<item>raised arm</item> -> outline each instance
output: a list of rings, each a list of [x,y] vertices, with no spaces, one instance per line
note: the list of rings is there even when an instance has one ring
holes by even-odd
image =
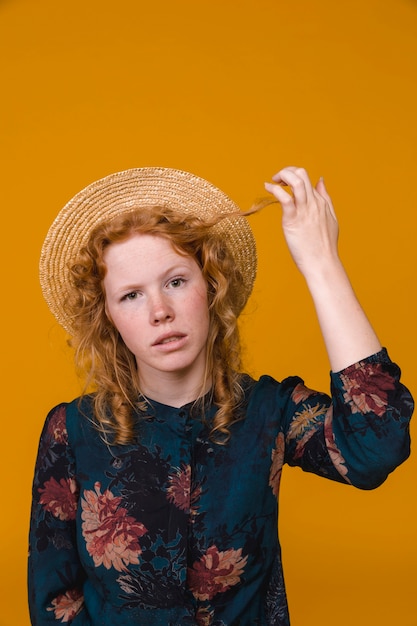
[[[273,177],[274,183],[265,183],[266,188],[280,202],[283,211],[282,220],[284,234],[293,259],[306,280],[310,292],[312,296],[331,365],[332,370],[336,372],[380,350],[382,346],[357,299],[338,254],[338,224],[331,200],[322,178],[313,186],[306,171],[297,167],[286,167]],[[285,191],[284,186],[290,187],[292,194]]]

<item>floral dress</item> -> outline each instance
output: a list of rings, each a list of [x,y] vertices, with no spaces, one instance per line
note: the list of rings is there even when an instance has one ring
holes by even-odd
[[[292,377],[279,382],[266,375],[255,381],[244,375],[245,400],[240,418],[232,425],[230,441],[224,446],[212,442],[208,435],[215,406],[206,408],[204,420],[191,405],[175,408],[151,401],[148,412],[138,413],[136,442],[127,446],[106,446],[93,424],[90,397],[57,406],[49,413],[41,438],[34,479],[29,562],[29,599],[32,624],[39,626],[62,623],[77,626],[187,626],[289,626],[289,620],[277,530],[277,502],[282,467],[286,463],[327,478],[364,489],[376,488],[409,454],[409,421],[413,408],[412,396],[399,381],[400,372],[384,350],[331,376],[331,397],[308,389],[300,378]]]

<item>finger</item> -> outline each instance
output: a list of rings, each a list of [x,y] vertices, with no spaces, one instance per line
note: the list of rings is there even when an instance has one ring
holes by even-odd
[[[268,182],[265,182],[264,185],[266,190],[275,196],[278,201],[282,204],[287,204],[293,201],[292,195],[282,187],[290,187],[285,183],[280,183],[276,184]]]
[[[321,195],[327,200],[331,199],[327,191],[324,181],[323,177],[320,177],[317,183],[315,188],[320,194]]]
[[[320,178],[315,187],[316,190],[319,195],[326,200],[327,203],[333,216],[336,217],[331,197],[330,196],[325,185],[323,177],[320,177]]]
[[[275,174],[272,178],[274,181],[278,180],[279,176],[280,178],[281,173],[285,173],[285,171],[295,171],[297,168],[293,166],[285,166],[287,167],[283,168]]]
[[[310,179],[305,169],[291,166],[283,169],[272,177],[273,181],[278,184],[286,184],[290,186],[294,195],[295,200],[297,204],[305,204],[309,202],[314,198],[313,189]]]
[[[286,191],[282,188],[281,184],[276,184],[265,182],[265,189],[273,195],[278,201],[281,205],[285,214],[292,215],[296,211],[292,196]]]

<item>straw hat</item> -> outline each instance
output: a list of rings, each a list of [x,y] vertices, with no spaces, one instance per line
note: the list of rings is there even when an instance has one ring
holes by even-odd
[[[51,226],[43,244],[40,261],[40,281],[44,297],[51,311],[65,330],[72,334],[72,322],[65,309],[65,301],[70,288],[69,268],[75,261],[81,248],[86,244],[93,229],[100,224],[124,213],[143,207],[161,205],[184,214],[192,214],[204,219],[215,215],[239,211],[237,205],[223,192],[204,179],[183,171],[167,168],[150,167],[130,169],[110,175],[91,184],[74,196],[62,209]],[[225,218],[214,228],[224,239],[245,279],[242,286],[246,302],[253,288],[257,264],[255,240],[248,222],[244,217]]]

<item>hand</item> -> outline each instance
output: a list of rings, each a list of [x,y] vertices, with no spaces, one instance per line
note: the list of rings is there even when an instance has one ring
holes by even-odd
[[[283,211],[282,218],[283,231],[290,251],[297,266],[304,276],[322,266],[338,259],[337,243],[338,237],[338,225],[332,202],[322,178],[313,186],[306,171],[302,168],[294,167],[285,167],[272,178],[275,184],[271,183],[265,183],[265,188],[280,202]],[[292,195],[284,190],[283,186],[291,187]]]

